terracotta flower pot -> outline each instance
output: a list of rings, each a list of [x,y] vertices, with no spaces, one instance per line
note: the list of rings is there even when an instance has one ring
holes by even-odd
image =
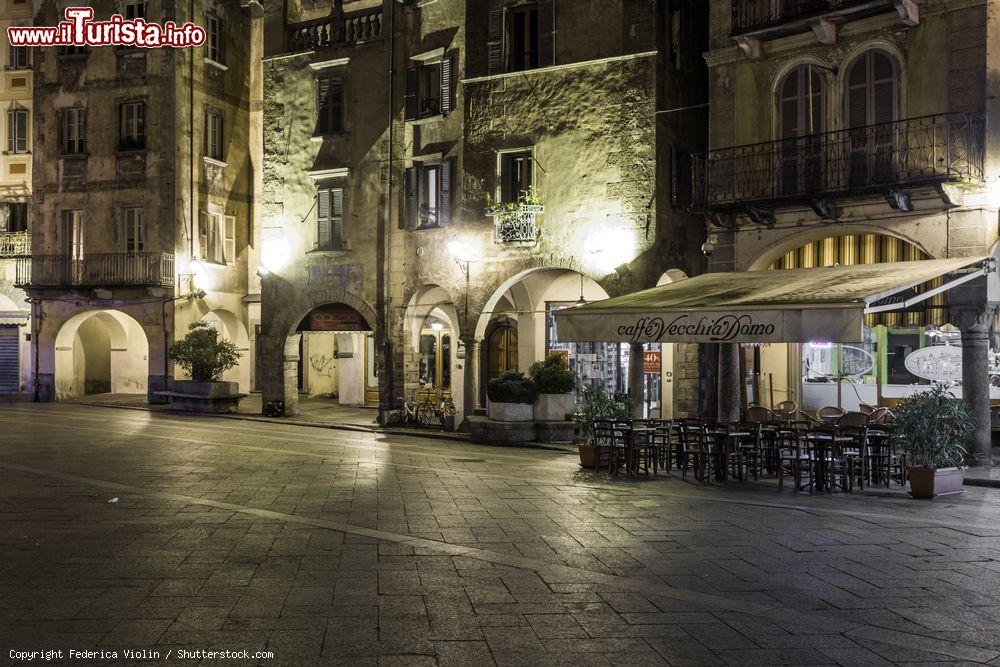
[[[915,498],[922,499],[930,499],[938,495],[961,492],[963,488],[964,475],[962,469],[957,467],[933,469],[908,467],[907,474],[910,485],[910,495]]]
[[[580,460],[580,466],[584,468],[594,468],[595,464],[596,448],[590,445],[579,444],[578,449]]]

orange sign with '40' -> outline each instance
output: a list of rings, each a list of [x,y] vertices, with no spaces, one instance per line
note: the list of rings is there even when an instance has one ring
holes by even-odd
[[[660,351],[646,351],[644,354],[643,364],[645,373],[657,373],[661,372],[661,355]]]

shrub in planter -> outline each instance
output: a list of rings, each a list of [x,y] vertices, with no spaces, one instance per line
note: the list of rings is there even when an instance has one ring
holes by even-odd
[[[578,448],[582,467],[594,467],[596,453],[593,441],[593,425],[596,420],[606,419],[617,420],[629,420],[633,401],[627,394],[618,393],[611,396],[601,387],[591,386],[584,389],[582,402],[578,405],[573,414],[573,421],[577,423],[583,442],[578,444]]]
[[[907,475],[910,481],[911,495],[916,498],[931,498],[938,494],[961,491],[963,479],[961,465],[966,454],[961,442],[974,429],[974,421],[965,402],[954,397],[947,386],[935,383],[929,390],[912,395],[894,409],[894,441],[907,453]]]
[[[536,391],[530,380],[521,373],[514,371],[507,371],[498,377],[491,380],[487,386],[488,410],[489,417],[497,421],[530,421],[532,417],[532,406],[536,397]]]
[[[572,393],[576,385],[576,376],[568,367],[565,355],[553,351],[544,360],[533,364],[529,369],[529,375],[539,395],[534,406],[534,418],[538,421],[564,421],[574,410],[576,403],[576,395]]]
[[[226,340],[220,340],[214,327],[204,322],[197,322],[190,325],[188,334],[183,339],[170,343],[167,356],[191,375],[191,381],[177,380],[173,382],[173,391],[169,392],[174,408],[197,412],[225,412],[234,411],[240,397],[237,383],[218,381],[222,374],[237,365],[240,355],[234,343]]]

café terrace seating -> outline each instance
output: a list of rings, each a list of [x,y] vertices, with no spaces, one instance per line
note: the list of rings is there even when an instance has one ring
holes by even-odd
[[[596,420],[591,424],[592,442],[596,450],[595,470],[604,469],[610,474],[654,476],[678,470],[683,479],[691,478],[701,483],[774,479],[781,490],[788,484],[800,491],[829,493],[906,483],[906,459],[892,439],[892,412],[885,407],[858,411],[847,411],[834,407],[821,408],[811,415],[799,409],[795,402],[785,402],[774,409],[750,405],[743,421],[727,422],[697,418],[662,419]]]

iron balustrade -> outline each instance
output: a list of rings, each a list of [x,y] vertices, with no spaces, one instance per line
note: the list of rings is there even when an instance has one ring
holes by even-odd
[[[693,157],[692,171],[694,208],[735,208],[743,205],[777,203],[783,200],[807,200],[823,196],[857,194],[946,182],[982,182],[984,171],[984,118],[983,114],[945,113],[761,143],[720,149]]]
[[[732,0],[732,36],[779,26],[784,23],[820,16],[831,13],[844,11],[856,7],[884,6],[891,7],[890,3],[885,0],[878,2],[871,0]]]
[[[30,233],[26,231],[20,232],[12,232],[0,233],[0,257],[13,257],[26,256],[31,254],[31,237]]]
[[[86,255],[77,259],[66,255],[41,255],[17,258],[15,283],[19,286],[42,287],[170,287],[174,285],[174,255],[169,253],[151,252],[132,253],[105,253]]]
[[[486,214],[494,218],[494,243],[501,244],[536,243],[538,235],[537,215],[545,209],[541,206],[524,204],[515,211],[490,211]]]
[[[381,38],[383,24],[382,9],[377,9],[351,14],[336,14],[331,16],[290,25],[288,30],[290,47],[293,52],[353,44]]]

